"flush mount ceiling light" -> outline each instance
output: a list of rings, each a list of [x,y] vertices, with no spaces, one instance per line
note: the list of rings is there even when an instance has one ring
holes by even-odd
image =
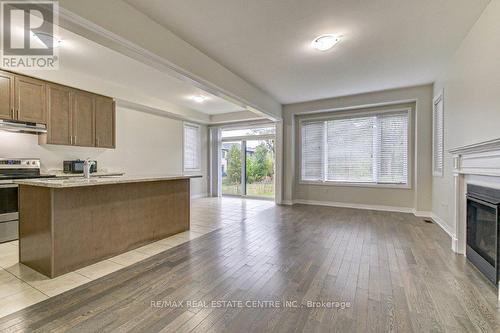
[[[201,95],[193,95],[195,96],[191,96],[190,99],[198,103],[202,103],[209,99],[208,97]]]
[[[326,34],[318,37],[313,40],[311,46],[315,49],[321,51],[326,51],[330,49],[339,42],[340,42],[340,36],[336,36],[331,34]]]

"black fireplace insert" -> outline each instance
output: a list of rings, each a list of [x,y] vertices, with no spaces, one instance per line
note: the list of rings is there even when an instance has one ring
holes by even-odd
[[[467,238],[466,255],[470,262],[474,265],[496,286],[498,286],[499,278],[499,226],[500,190],[471,184],[467,186]]]

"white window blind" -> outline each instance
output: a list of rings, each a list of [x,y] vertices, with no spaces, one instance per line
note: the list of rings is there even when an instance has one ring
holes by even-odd
[[[184,124],[184,169],[186,171],[200,170],[200,130],[198,126],[189,124]]]
[[[381,115],[377,116],[377,135],[375,135],[378,159],[376,159],[377,164],[377,183],[384,183],[395,184],[402,183],[407,184],[408,174],[408,112],[403,114]]]
[[[434,99],[433,116],[433,176],[443,176],[444,158],[444,118],[443,99],[442,94]]]
[[[301,138],[302,136],[302,180],[318,181],[323,179],[324,171],[324,155],[323,144],[325,137],[325,122],[310,122],[302,124]]]
[[[408,184],[408,111],[399,112],[383,113],[367,116],[358,116],[347,118],[330,119],[321,121],[302,121],[301,126],[302,143],[301,148],[301,181],[308,181],[359,183]]]
[[[372,162],[374,151],[373,139],[374,127],[374,121],[373,117],[366,117],[364,118],[343,119],[327,121],[326,124],[328,129],[326,142],[328,155],[327,166],[328,171],[326,180],[331,181],[358,182],[371,182],[373,178],[374,167]]]

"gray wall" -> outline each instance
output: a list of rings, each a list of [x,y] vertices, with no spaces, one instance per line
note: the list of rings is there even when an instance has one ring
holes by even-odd
[[[435,84],[434,91],[436,95],[444,88],[444,136],[445,154],[444,177],[433,177],[432,206],[433,213],[447,224],[453,232],[456,227],[452,224],[453,194],[452,156],[447,151],[452,148],[493,139],[500,139],[500,1],[492,1],[466,37],[443,73]]]
[[[431,158],[432,110],[432,85],[421,86],[377,92],[301,103],[285,105],[283,109],[284,123],[284,169],[283,192],[285,202],[291,202],[295,200],[314,201],[321,201],[327,203],[339,203],[363,205],[387,206],[430,213],[431,207],[432,173]],[[414,109],[413,131],[417,135],[413,135],[412,150],[413,163],[412,167],[412,189],[398,189],[338,186],[312,185],[299,184],[296,170],[300,159],[297,155],[298,147],[296,143],[297,133],[296,119],[299,115],[310,114],[321,111],[332,110],[336,112],[344,112],[348,109],[356,108],[356,109],[383,104],[402,104],[411,105]]]

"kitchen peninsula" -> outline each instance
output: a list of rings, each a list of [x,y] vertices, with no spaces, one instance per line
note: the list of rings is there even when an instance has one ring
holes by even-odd
[[[19,188],[19,244],[20,262],[43,274],[52,278],[184,231],[190,229],[190,178],[198,178],[202,176],[131,176],[95,178],[28,180],[17,181]]]

